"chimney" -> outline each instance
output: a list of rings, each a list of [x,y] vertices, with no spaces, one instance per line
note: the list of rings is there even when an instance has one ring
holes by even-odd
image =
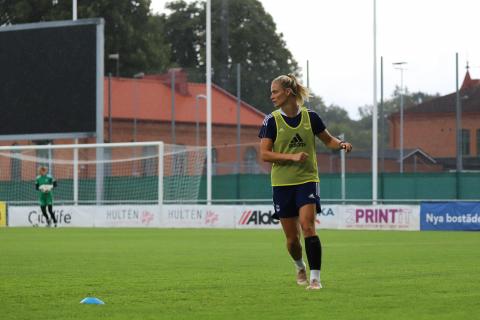
[[[189,95],[188,86],[188,76],[186,72],[181,68],[170,68],[166,74],[150,75],[146,75],[145,78],[148,79],[154,79],[158,80],[167,86],[171,86],[172,73],[175,73],[175,91],[179,94],[185,96]]]

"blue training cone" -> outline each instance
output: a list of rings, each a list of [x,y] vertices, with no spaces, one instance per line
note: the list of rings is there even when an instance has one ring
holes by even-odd
[[[87,297],[80,301],[81,304],[90,304],[101,305],[106,304],[103,301],[95,297]]]

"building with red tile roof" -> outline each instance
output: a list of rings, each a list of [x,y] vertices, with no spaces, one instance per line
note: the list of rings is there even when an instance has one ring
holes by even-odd
[[[154,121],[171,123],[172,117],[172,103],[170,79],[164,80],[163,75],[157,76],[146,76],[142,79],[126,78],[111,78],[111,115],[113,119],[118,120],[134,119],[136,117],[138,121]],[[206,95],[206,84],[187,82],[186,75],[182,70],[176,70],[176,76],[174,106],[174,120],[179,123],[196,123],[197,119],[200,123],[205,124],[206,116],[205,99],[199,99],[198,97]],[[212,125],[237,125],[237,98],[216,85],[212,85]],[[240,121],[242,126],[259,128],[264,118],[265,114],[241,100],[240,107]],[[109,118],[108,107],[108,90],[109,80],[105,77],[104,112],[105,117]],[[198,120],[196,116],[197,100],[200,104]],[[168,143],[172,137],[164,136],[162,140]]]
[[[206,85],[202,83],[196,83],[188,82],[186,73],[180,69],[170,69],[168,74],[158,75],[145,75],[141,78],[104,78],[104,93],[105,140],[113,142],[142,141],[162,141],[167,144],[194,145],[206,146]],[[238,104],[236,97],[213,83],[212,88],[212,132],[213,162],[222,163],[224,167],[217,169],[226,173],[232,173],[236,170],[237,156],[237,123],[240,124],[240,162],[243,168],[242,172],[263,172],[267,171],[259,161],[258,144],[258,133],[264,118],[265,114],[243,101]],[[172,100],[171,72],[175,72],[175,94]],[[237,109],[238,105],[240,116],[237,120]],[[112,125],[111,131],[108,125],[111,121]]]
[[[404,149],[410,149],[419,148],[432,157],[447,169],[455,169],[456,145],[456,92],[451,93],[404,109]],[[462,144],[464,168],[480,170],[480,79],[472,79],[468,69],[460,90],[462,137]],[[390,148],[399,149],[400,115],[398,111],[389,117],[390,124]]]

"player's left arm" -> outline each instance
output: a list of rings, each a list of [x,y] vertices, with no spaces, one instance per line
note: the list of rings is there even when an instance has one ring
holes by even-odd
[[[328,148],[335,150],[343,149],[349,152],[352,150],[352,146],[349,142],[341,140],[331,135],[328,131],[323,121],[316,112],[309,110],[309,114],[312,131]]]
[[[327,129],[326,129],[321,132],[317,134],[317,137],[329,148],[334,150],[343,149],[347,152],[350,152],[352,149],[352,144],[346,141],[343,141],[333,136],[329,133]]]

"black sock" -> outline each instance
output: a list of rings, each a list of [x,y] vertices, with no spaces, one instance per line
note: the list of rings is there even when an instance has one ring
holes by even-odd
[[[321,270],[321,265],[322,251],[321,244],[320,240],[318,236],[311,236],[313,237],[308,237],[304,239],[305,241],[305,248],[308,261],[310,270]]]
[[[46,206],[40,206],[41,210],[43,215],[46,220],[47,224],[50,224],[50,222],[49,218],[47,214]]]
[[[57,223],[57,221],[54,214],[52,205],[48,205],[48,210],[50,214],[51,218],[56,225]]]

